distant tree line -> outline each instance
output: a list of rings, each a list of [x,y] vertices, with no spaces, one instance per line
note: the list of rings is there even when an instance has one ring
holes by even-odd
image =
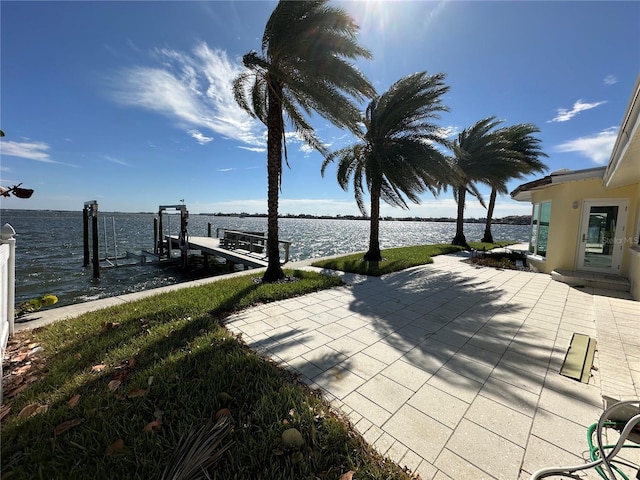
[[[351,220],[363,220],[370,221],[372,217],[364,215],[323,215],[301,214],[286,214],[278,216],[281,218],[312,219]],[[378,219],[385,221],[403,221],[426,222],[448,222],[452,223],[458,220],[452,217],[399,217],[385,216]],[[500,218],[493,218],[491,223],[496,224],[521,225],[531,225],[531,215],[520,215],[518,216],[507,216]],[[256,213],[250,214],[245,212],[237,213],[226,213],[219,212],[215,213],[202,213],[198,215],[210,216],[248,218],[267,218],[268,214]],[[487,220],[486,216],[477,218],[465,218],[464,223],[480,223],[485,224]]]

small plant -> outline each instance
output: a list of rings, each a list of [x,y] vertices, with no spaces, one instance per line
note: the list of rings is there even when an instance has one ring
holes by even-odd
[[[523,270],[527,270],[526,263],[526,257],[522,253],[514,252],[507,253],[499,252],[493,253],[485,253],[476,257],[469,259],[470,262],[476,265],[502,269]]]
[[[18,317],[38,310],[44,307],[47,307],[55,304],[58,302],[58,298],[54,295],[50,294],[47,294],[42,297],[31,299],[18,305],[15,311],[15,316]]]

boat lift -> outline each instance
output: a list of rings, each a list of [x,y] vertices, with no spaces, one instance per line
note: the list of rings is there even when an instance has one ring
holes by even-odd
[[[173,256],[171,234],[170,216],[167,214],[169,232],[165,240],[164,236],[163,221],[164,213],[168,210],[176,210],[180,212],[180,227],[178,235],[178,245],[180,252],[182,268],[187,268],[189,237],[187,229],[189,214],[185,204],[173,205],[159,206],[158,214],[158,218],[154,220],[154,254],[161,258],[165,256],[165,246],[167,251],[166,255],[170,260]]]

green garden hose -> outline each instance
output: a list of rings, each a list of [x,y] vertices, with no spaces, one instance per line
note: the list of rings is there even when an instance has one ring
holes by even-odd
[[[593,441],[593,435],[598,426],[597,422],[591,425],[590,425],[587,431],[587,439],[591,460],[595,461],[599,459],[599,448]],[[604,422],[603,427],[617,427],[621,430],[626,424],[622,422]],[[628,476],[612,462],[610,461],[612,469],[616,472],[625,480],[630,480]],[[597,465],[595,469],[602,478],[606,480],[609,480],[601,466]],[[602,445],[603,450],[615,448],[615,445]],[[622,448],[640,448],[640,445],[626,445]]]

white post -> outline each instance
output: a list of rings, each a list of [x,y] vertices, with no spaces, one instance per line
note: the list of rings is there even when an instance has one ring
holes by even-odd
[[[10,249],[7,267],[7,305],[6,303],[7,320],[9,324],[9,336],[14,335],[15,295],[15,231],[9,223],[5,223],[0,230],[0,243],[8,244]]]

